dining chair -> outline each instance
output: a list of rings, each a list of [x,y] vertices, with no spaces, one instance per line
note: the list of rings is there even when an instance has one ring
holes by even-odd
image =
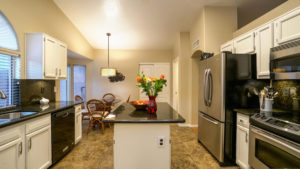
[[[90,119],[88,128],[87,133],[88,135],[90,128],[95,126],[97,122],[101,125],[102,129],[102,133],[104,134],[104,124],[102,120],[110,114],[110,112],[108,111],[106,111],[106,107],[105,103],[101,100],[97,99],[92,99],[87,102],[87,107]]]
[[[82,97],[78,95],[75,96],[75,101],[81,101],[82,102],[81,105],[82,119],[83,120],[89,120],[90,119],[89,116],[88,110],[86,109],[84,101]]]
[[[106,106],[111,106],[115,100],[116,98],[114,94],[110,93],[107,93],[103,95],[102,100],[105,102]]]
[[[130,100],[130,96],[132,95],[129,95],[126,101],[128,104]]]

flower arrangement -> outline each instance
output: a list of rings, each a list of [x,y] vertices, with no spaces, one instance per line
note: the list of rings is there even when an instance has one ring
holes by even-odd
[[[166,80],[164,75],[163,74],[159,77],[161,78],[155,77],[156,78],[150,77],[146,77],[142,72],[140,75],[139,73],[136,79],[137,81],[137,86],[143,89],[143,92],[145,92],[147,96],[153,96],[157,97],[159,92],[161,92],[164,86],[168,85],[166,84],[167,80]]]
[[[163,87],[167,85],[166,83],[167,81],[164,75],[161,75],[160,78],[156,77],[154,78],[150,77],[146,77],[142,72],[140,75],[139,73],[136,79],[137,81],[137,86],[143,89],[143,93],[144,91],[148,97],[149,95],[148,109],[148,113],[151,114],[155,114],[157,110],[157,107],[155,99],[158,95],[158,93],[162,91]]]

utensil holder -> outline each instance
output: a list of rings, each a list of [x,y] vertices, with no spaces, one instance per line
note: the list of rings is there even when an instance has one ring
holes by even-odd
[[[264,98],[260,98],[260,110],[263,111],[267,112],[271,112],[273,107],[274,99]]]

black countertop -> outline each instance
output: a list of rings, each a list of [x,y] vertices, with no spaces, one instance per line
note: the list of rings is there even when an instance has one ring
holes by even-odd
[[[259,113],[260,111],[260,109],[258,108],[237,108],[233,110],[235,111],[235,112],[243,114],[247,116],[251,116],[256,113]]]
[[[69,108],[75,106],[73,105],[81,104],[81,102],[66,101],[62,101],[60,102],[51,102],[46,106],[42,106],[38,104],[29,105],[23,106],[19,106],[14,109],[5,111],[0,111],[0,128],[4,127],[21,122],[27,120],[44,115],[50,113]]]
[[[158,102],[157,105],[157,110],[156,114],[148,114],[146,110],[136,110],[134,106],[133,106],[129,103],[124,103],[117,108],[111,113],[116,116],[115,117],[114,119],[108,120],[103,120],[104,122],[115,123],[184,123],[185,119],[180,115],[167,103],[162,103]]]

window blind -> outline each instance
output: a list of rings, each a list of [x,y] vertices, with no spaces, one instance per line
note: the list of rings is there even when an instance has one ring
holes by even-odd
[[[0,53],[0,90],[1,90],[7,95],[7,99],[0,99],[0,107],[6,107],[12,105],[19,105],[20,101],[20,90],[19,86],[20,72],[20,58],[15,56],[12,56]]]
[[[0,12],[0,47],[6,49],[15,50],[15,51],[19,49],[18,44],[18,42],[17,37],[13,28],[9,22],[4,15]]]

